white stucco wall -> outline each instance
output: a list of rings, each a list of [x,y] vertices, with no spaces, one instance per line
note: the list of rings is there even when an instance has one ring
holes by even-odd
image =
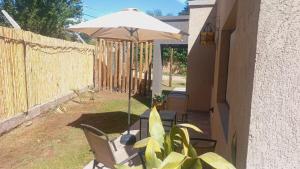
[[[256,58],[254,74],[253,89],[249,135],[247,164],[247,168],[252,169],[257,168],[261,169],[280,168],[300,168],[300,0],[287,0],[283,1],[279,0],[261,0],[258,25],[257,44]]]
[[[223,113],[216,99],[217,91],[215,88],[219,82],[217,80],[218,64],[215,64],[215,73],[214,88],[212,96],[212,106],[216,108],[212,116],[212,137],[218,140],[216,152],[231,161],[231,143],[234,132],[237,134],[237,168],[242,169],[247,168],[251,169],[288,168],[300,168],[300,142],[300,47],[300,18],[299,11],[300,9],[299,0],[291,0],[285,1],[275,0],[271,1],[267,0],[244,0],[237,3],[237,11],[236,28],[233,33],[234,39],[231,43],[231,49],[228,72],[227,93],[227,100],[229,104],[229,130],[227,140],[224,134],[220,116]],[[219,0],[217,17],[221,29],[225,29],[226,17],[220,17],[228,15],[227,11],[232,9],[233,4]],[[216,55],[216,63],[220,56]]]

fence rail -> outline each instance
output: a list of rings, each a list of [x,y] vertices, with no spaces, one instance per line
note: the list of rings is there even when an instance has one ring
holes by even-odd
[[[94,54],[95,47],[94,46],[77,43],[46,37],[26,31],[11,29],[3,27],[0,27],[0,122],[18,113],[26,112],[31,108],[37,105],[49,102],[64,96],[72,92],[72,89],[80,89],[93,84]]]
[[[111,41],[100,39],[96,43],[97,63],[96,78],[98,90],[106,90],[120,92],[128,92],[131,86],[133,92],[137,94],[145,94],[149,93],[151,85],[151,70],[153,54],[153,43],[151,42],[133,43],[132,48],[133,53],[132,62],[132,84],[133,85],[129,86],[130,60],[130,42],[126,41]]]

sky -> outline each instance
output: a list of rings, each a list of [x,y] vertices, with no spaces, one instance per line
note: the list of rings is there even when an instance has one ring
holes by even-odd
[[[111,13],[119,11],[123,9],[130,8],[137,8],[145,12],[149,10],[152,11],[157,9],[161,10],[164,15],[169,14],[177,15],[184,7],[185,5],[185,0],[83,0],[84,12],[83,10],[84,15],[84,19],[85,19],[89,20],[94,18],[92,17],[97,17],[105,15]]]

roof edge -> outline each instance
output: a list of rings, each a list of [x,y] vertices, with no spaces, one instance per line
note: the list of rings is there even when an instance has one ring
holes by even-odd
[[[206,7],[211,6],[211,7],[215,6],[216,0],[190,0],[192,1],[188,1],[188,3],[191,8],[194,7]]]

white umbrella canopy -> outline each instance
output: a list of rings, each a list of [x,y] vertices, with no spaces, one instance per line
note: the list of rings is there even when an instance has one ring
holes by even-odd
[[[165,23],[134,8],[130,8],[125,10],[108,15],[92,20],[75,25],[68,28],[68,29],[76,32],[80,32],[85,33],[90,36],[96,38],[123,40],[139,42],[157,40],[180,40],[182,36],[187,34],[176,28]],[[121,139],[121,143],[128,145],[134,143],[136,139],[134,135],[130,134],[130,126],[131,104],[131,88],[129,88],[128,96],[128,132],[126,135],[122,135]],[[130,63],[129,86],[131,86],[132,68],[132,49],[130,46]]]
[[[134,8],[130,8],[118,12],[101,17],[69,27],[68,29],[73,31],[85,33],[92,37],[98,37],[106,39],[112,39],[131,40],[141,42],[141,41],[160,40],[180,40],[182,36],[188,34],[155,18],[144,13]]]

